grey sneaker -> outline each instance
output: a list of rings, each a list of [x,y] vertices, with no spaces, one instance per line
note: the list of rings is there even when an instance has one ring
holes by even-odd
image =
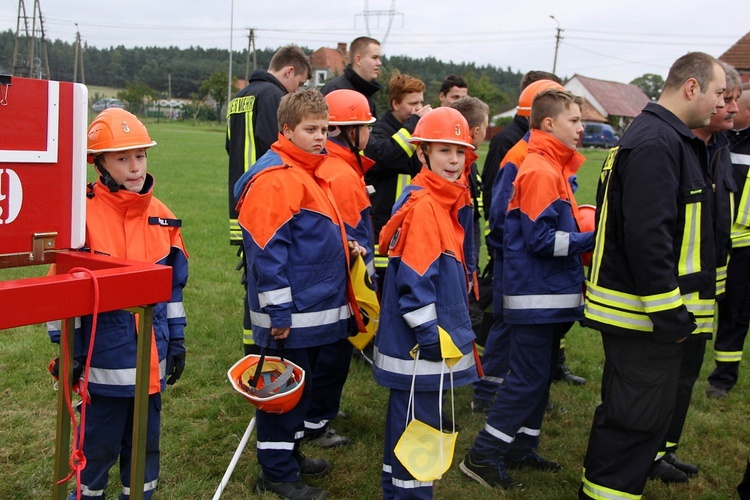
[[[309,444],[322,448],[333,448],[350,444],[351,440],[347,437],[336,434],[335,430],[329,427],[328,427],[324,433],[317,437],[309,439]]]
[[[727,390],[711,385],[706,391],[706,395],[708,398],[719,399],[728,397],[729,393]]]
[[[293,482],[273,482],[266,479],[261,471],[261,474],[256,485],[256,493],[261,494],[266,492],[270,492],[275,494],[281,498],[293,500],[324,500],[328,497],[325,490],[310,486],[301,481]]]

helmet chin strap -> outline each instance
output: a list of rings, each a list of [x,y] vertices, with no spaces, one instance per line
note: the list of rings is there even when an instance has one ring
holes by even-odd
[[[341,132],[339,135],[347,146],[355,155],[361,171],[363,168],[359,145],[360,141],[360,131],[359,126],[355,126],[355,140],[353,144],[349,137],[348,130],[346,130],[341,127]]]
[[[115,182],[111,175],[101,163],[98,157],[94,157],[94,163],[96,166],[100,173],[100,178],[102,182],[111,192],[116,193],[125,186],[120,185]]]

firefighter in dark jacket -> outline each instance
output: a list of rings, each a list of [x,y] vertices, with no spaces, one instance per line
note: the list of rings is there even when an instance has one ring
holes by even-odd
[[[706,396],[714,398],[725,398],[737,382],[739,374],[739,364],[742,359],[743,347],[750,322],[750,283],[747,278],[750,273],[750,184],[747,180],[750,175],[750,83],[746,83],[741,86],[742,92],[737,102],[738,110],[733,122],[733,129],[727,133],[731,155],[732,175],[737,188],[734,219],[731,231],[731,258],[727,268],[726,291],[725,297],[718,305],[718,324],[714,344],[715,368],[708,378],[710,386],[706,392]]]
[[[390,218],[393,205],[414,176],[420,171],[421,165],[415,153],[416,147],[409,140],[420,117],[432,108],[428,105],[423,106],[425,84],[419,79],[403,74],[394,74],[390,81],[389,104],[390,108],[374,125],[370,139],[365,149],[365,155],[376,162],[365,174],[366,182],[374,191],[371,195],[373,222],[376,242],[379,238],[380,230]],[[381,285],[388,263],[387,257],[381,257],[376,244],[375,266]]]
[[[377,81],[382,63],[380,43],[375,39],[362,36],[352,41],[349,48],[349,63],[344,70],[343,75],[337,77],[325,84],[321,90],[322,94],[326,95],[334,90],[345,89],[354,90],[364,95],[368,100],[372,116],[377,118],[376,108],[373,95],[383,87]]]
[[[690,334],[713,331],[716,263],[711,205],[712,189],[706,179],[707,157],[705,144],[689,130],[709,125],[711,116],[724,105],[725,73],[719,61],[705,53],[693,52],[679,58],[670,69],[660,101],[647,105],[605,160],[597,195],[598,216],[594,250],[586,292],[585,325],[601,331],[605,355],[602,383],[602,402],[595,411],[584,466],[580,498],[640,499],[654,459],[664,441],[673,414],[683,351],[683,342]]]
[[[253,72],[248,83],[230,102],[228,108],[228,123],[226,147],[229,157],[229,216],[230,244],[240,246],[238,257],[242,254],[242,232],[237,220],[236,201],[233,194],[234,185],[246,171],[264,154],[277,139],[279,131],[277,117],[277,111],[282,97],[288,93],[296,92],[312,75],[312,68],[308,58],[300,48],[294,45],[288,45],[278,50],[271,59],[268,71],[258,70]],[[245,311],[243,325],[243,343],[246,355],[257,351],[252,339],[251,323],[247,306],[247,300],[243,300]],[[244,288],[245,278],[243,272],[242,284]],[[242,268],[243,260],[238,268]]]

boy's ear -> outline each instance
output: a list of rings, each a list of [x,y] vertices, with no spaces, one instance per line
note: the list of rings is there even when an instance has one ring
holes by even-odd
[[[546,132],[552,132],[553,126],[554,121],[552,117],[546,117],[542,120],[541,125],[541,129]]]
[[[291,140],[292,130],[288,125],[289,124],[283,124],[282,128],[282,132],[283,136],[289,140]]]

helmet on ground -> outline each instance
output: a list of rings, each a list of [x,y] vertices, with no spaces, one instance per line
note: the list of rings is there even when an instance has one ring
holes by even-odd
[[[145,126],[135,115],[123,109],[117,108],[108,108],[103,111],[93,120],[88,129],[87,153],[89,154],[89,162],[93,163],[93,156],[107,152],[113,152],[152,147],[157,143],[151,139]]]
[[[234,389],[240,393],[252,404],[264,412],[281,414],[289,411],[295,407],[301,398],[305,382],[305,374],[304,370],[291,361],[275,356],[263,356],[263,364],[259,366],[262,355],[252,354],[242,358],[228,370],[228,377]],[[260,367],[260,374],[257,378],[257,385],[253,386],[257,371]]]
[[[458,110],[450,107],[439,107],[428,112],[420,118],[409,141],[413,143],[432,142],[438,142],[461,145],[473,149],[468,122]]]
[[[564,87],[560,84],[552,80],[542,79],[531,83],[520,94],[517,107],[517,113],[521,116],[529,117],[531,112],[531,107],[535,97],[542,92],[551,89],[565,91]]]
[[[592,205],[580,205],[578,208],[578,216],[577,220],[580,232],[589,232],[595,230],[596,214],[596,207]],[[585,267],[589,265],[592,257],[591,252],[581,254],[582,261]]]
[[[369,103],[366,97],[362,94],[354,90],[348,89],[339,89],[331,92],[325,96],[329,109],[329,125],[335,126],[360,125],[372,123],[377,120],[372,115]]]

